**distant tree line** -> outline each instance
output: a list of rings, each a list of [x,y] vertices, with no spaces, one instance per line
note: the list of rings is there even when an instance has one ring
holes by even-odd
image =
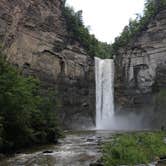
[[[12,152],[18,149],[29,146],[39,144],[55,142],[57,141],[61,134],[60,130],[58,126],[55,109],[56,101],[55,95],[53,92],[47,96],[43,97],[40,93],[40,84],[38,80],[31,77],[23,77],[20,71],[5,61],[5,57],[0,50],[0,153]]]
[[[166,0],[146,0],[145,5],[144,12],[143,16],[142,16],[138,14],[136,18],[136,19],[133,20],[131,19],[128,26],[125,26],[124,30],[122,32],[119,37],[115,38],[115,42],[112,44],[111,48],[111,52],[112,56],[117,54],[117,50],[118,52],[119,48],[121,48],[127,45],[131,40],[132,39],[140,35],[141,32],[147,29],[147,26],[151,20],[152,19],[155,17],[158,12],[164,9],[166,9]]]
[[[91,57],[98,56],[96,57],[107,58],[112,58],[111,55],[111,46],[108,44],[97,40],[93,34],[92,36],[89,32],[89,29],[84,25],[82,17],[82,11],[75,12],[72,7],[66,6],[64,1],[63,8],[63,14],[66,21],[67,28],[70,40],[69,41],[69,42],[78,41],[81,45]]]
[[[142,31],[146,30],[147,26],[150,21],[150,20],[154,18],[158,12],[166,8],[166,0],[146,0],[145,5],[144,12],[143,16],[142,16],[138,14],[137,15],[136,19],[132,20],[133,19],[130,20],[128,25],[124,27],[124,28],[121,34],[116,39],[115,37],[115,41],[112,45],[98,41],[95,37],[95,36],[90,34],[88,28],[84,26],[82,16],[82,11],[75,12],[71,7],[65,5],[65,1],[64,0],[63,9],[63,14],[65,18],[70,39],[71,42],[76,40],[77,41],[82,45],[90,56],[95,56],[103,58],[111,58],[115,55],[116,55],[119,49],[120,48],[125,47],[131,40],[132,39],[138,36]]]

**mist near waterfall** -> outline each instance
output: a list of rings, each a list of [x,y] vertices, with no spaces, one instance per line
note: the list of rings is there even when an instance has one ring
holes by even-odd
[[[137,113],[129,112],[124,110],[123,113],[119,113],[115,111],[114,102],[114,63],[113,59],[105,59],[95,58],[95,68],[96,88],[96,129],[99,130],[141,130],[147,128],[147,125],[145,119],[146,119],[144,113]]]
[[[95,67],[96,85],[96,129],[105,129],[105,123],[108,123],[113,116],[114,112],[114,91],[113,93],[114,87],[114,63],[112,59],[105,59],[95,58]]]
[[[138,114],[134,113],[130,113],[126,112],[125,114],[119,114],[117,113],[112,116],[109,120],[110,121],[105,121],[105,122],[102,126],[103,128],[101,129],[106,130],[123,130],[127,131],[132,130],[138,130],[149,129],[148,122],[146,123],[145,119],[145,115],[142,113]]]

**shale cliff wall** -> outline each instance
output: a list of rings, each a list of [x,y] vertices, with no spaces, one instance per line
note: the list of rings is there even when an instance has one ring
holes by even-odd
[[[166,101],[166,54],[166,10],[163,10],[156,15],[150,22],[146,30],[142,31],[140,35],[134,39],[132,41],[129,45],[121,49],[115,59],[116,66],[115,91],[116,110],[121,112],[126,111],[139,113],[143,112],[146,116],[145,121],[151,124],[151,126],[157,127],[161,127],[162,125],[166,125],[166,105],[164,104]]]
[[[58,109],[59,114],[62,124],[66,127],[72,128],[92,126],[94,124],[95,100],[94,62],[94,60],[87,55],[85,51],[78,42],[73,42],[72,46],[68,41],[69,39],[65,21],[65,19],[62,14],[62,4],[61,0],[0,0],[0,41],[5,47],[7,58],[11,63],[23,69],[23,73],[26,75],[33,75],[37,77],[41,80],[43,88],[47,94],[47,89],[52,88],[56,89],[56,92],[61,105]]]

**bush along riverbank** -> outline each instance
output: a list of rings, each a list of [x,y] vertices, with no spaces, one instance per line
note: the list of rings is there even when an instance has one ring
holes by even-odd
[[[162,131],[164,132],[145,132],[133,133],[119,134],[114,136],[110,142],[105,144],[103,147],[103,156],[102,160],[104,166],[117,166],[124,165],[133,166],[141,164],[147,165],[150,163],[154,162],[158,166],[165,166],[162,164],[166,165],[166,161],[163,160],[166,159],[166,132]]]
[[[30,146],[46,144],[51,143],[56,143],[58,138],[62,135],[58,125],[56,115],[55,109],[56,103],[55,98],[55,94],[49,94],[46,96],[40,95],[40,82],[36,79],[32,77],[23,77],[20,71],[8,63],[6,61],[1,51],[0,54],[0,153],[8,153],[6,154],[12,153],[20,149],[26,148]]]

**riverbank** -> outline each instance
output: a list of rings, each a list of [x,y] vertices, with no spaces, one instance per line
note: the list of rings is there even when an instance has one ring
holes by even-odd
[[[36,149],[17,154],[12,157],[7,158],[1,161],[0,160],[0,165],[3,166],[11,166],[9,165],[16,166],[22,165],[26,166],[33,165],[37,166],[46,165],[66,166],[70,165],[75,166],[89,166],[90,164],[95,162],[101,158],[102,154],[102,152],[101,145],[105,142],[111,139],[113,132],[107,131],[80,131],[78,132],[68,132],[66,133],[66,137],[59,140],[59,144],[55,145],[52,145],[48,147],[44,147],[43,149]]]
[[[144,152],[148,152],[150,154],[161,152],[163,152],[159,154],[166,154],[166,150],[165,148],[166,144],[165,140],[166,132],[153,132],[143,131],[132,132],[102,131],[77,131],[75,132],[71,131],[65,133],[66,137],[60,139],[58,144],[55,144],[31,148],[21,152],[12,156],[8,156],[7,158],[0,161],[0,166],[18,166],[22,165],[27,166],[32,165],[38,166],[45,165],[68,166],[70,165],[75,166],[96,166],[96,162],[99,165],[110,166],[117,166],[122,160],[124,165],[131,165],[129,161],[134,161],[139,158],[140,163],[142,163],[140,157]],[[157,166],[164,166],[160,159],[161,156],[156,155],[154,160],[148,160],[147,163],[154,161],[159,161]],[[110,163],[113,158],[114,164]],[[152,148],[149,152],[149,148]],[[123,156],[122,151],[125,155]],[[146,157],[146,154],[143,156]],[[126,156],[128,157],[126,160]]]
[[[152,162],[153,163],[152,165],[156,166],[164,164],[166,157],[166,132],[162,131],[158,132],[141,132],[135,133],[137,132],[129,133],[117,134],[113,136],[112,140],[107,143],[103,146],[103,155],[102,159],[103,159],[104,166],[110,166],[129,165],[134,166],[140,164],[144,164],[146,165]]]

